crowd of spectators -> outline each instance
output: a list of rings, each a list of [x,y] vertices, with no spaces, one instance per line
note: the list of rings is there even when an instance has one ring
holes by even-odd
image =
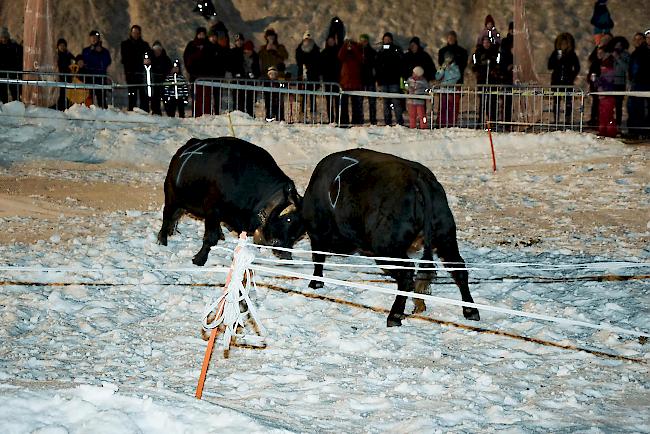
[[[405,101],[399,98],[382,97],[384,125],[404,124],[403,111],[407,109],[411,128],[427,128],[426,101],[414,95],[426,95],[432,85],[451,86],[464,83],[466,69],[469,65],[478,86],[514,84],[513,25],[510,21],[506,37],[498,31],[493,16],[487,15],[471,53],[459,45],[456,31],[448,32],[446,45],[439,50],[435,61],[417,36],[411,38],[405,51],[396,43],[391,32],[384,33],[379,43],[373,44],[368,33],[355,38],[348,36],[341,18],[332,17],[323,46],[319,46],[309,30],[303,32],[300,44],[293,51],[296,68],[293,77],[287,67],[290,52],[272,27],[265,30],[263,46],[256,49],[254,42],[240,33],[231,34],[224,23],[215,19],[208,27],[199,27],[185,48],[181,59],[170,59],[161,42],[148,43],[143,39],[141,26],[133,25],[126,40],[121,43],[120,54],[128,90],[128,110],[139,109],[158,115],[162,114],[161,102],[169,116],[184,114],[189,95],[189,85],[201,78],[265,79],[278,88],[286,80],[300,81],[307,90],[327,89],[323,83],[336,83],[345,91],[378,91],[391,94],[407,93],[415,96]],[[587,81],[591,91],[631,91],[646,92],[650,90],[650,32],[634,34],[632,54],[628,52],[630,45],[625,37],[611,35],[614,23],[607,8],[607,0],[596,0],[592,19],[595,47],[589,58]],[[60,72],[79,75],[87,83],[101,84],[112,61],[109,51],[103,47],[100,33],[94,30],[89,33],[89,44],[78,57],[69,52],[64,38],[57,42],[58,67]],[[554,49],[548,59],[551,83],[559,96],[565,86],[573,86],[581,70],[573,36],[562,32],[555,40]],[[593,96],[590,124],[598,127],[601,135],[616,135],[622,122],[624,96]],[[363,97],[344,95],[341,101],[340,123],[362,125],[367,112],[371,124],[377,124],[376,98],[368,98],[368,111],[363,110]],[[631,95],[628,99],[628,127],[630,135],[649,135],[650,115],[649,99]],[[509,123],[512,109],[512,96],[502,96],[502,110],[497,114],[497,98],[486,92],[480,94],[479,122],[483,124],[497,117]],[[10,38],[5,27],[0,32],[0,71],[22,70],[22,47]],[[220,112],[222,94],[207,86],[196,86],[194,116]],[[309,110],[312,116],[324,109],[331,120],[338,113],[339,97],[332,93],[320,108],[314,94],[299,98],[299,105],[306,115]],[[438,123],[443,126],[457,125],[459,94],[441,94]],[[556,123],[572,124],[572,98],[558,96],[553,108]],[[271,94],[265,95],[266,117],[270,120],[284,120],[284,98]],[[253,115],[255,100],[252,90],[237,92],[235,108]],[[7,102],[10,90],[12,99],[17,99],[16,88],[0,84],[0,100]],[[106,92],[93,91],[88,97],[99,106],[106,107]],[[66,105],[66,92],[62,90],[57,106],[63,110]],[[182,69],[184,63],[189,81],[185,80]]]

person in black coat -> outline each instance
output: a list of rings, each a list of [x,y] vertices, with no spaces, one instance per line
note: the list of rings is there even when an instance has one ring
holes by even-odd
[[[228,34],[220,30],[216,31],[210,30],[208,34],[208,39],[209,43],[206,53],[206,69],[207,77],[214,78],[225,78],[227,72],[232,72],[236,70],[228,40]],[[213,110],[212,114],[219,115],[221,112],[221,103],[222,89],[215,87],[212,90],[213,106]]]
[[[629,74],[631,85],[631,91],[650,91],[650,47],[647,43],[643,33],[636,33],[634,37],[633,42],[635,49],[630,56],[629,70]],[[628,113],[629,115],[627,125],[631,136],[637,138],[643,136],[650,137],[650,98],[643,98],[631,96],[628,99]]]
[[[610,33],[605,33],[599,40],[599,42],[593,50],[588,59],[590,63],[590,66],[588,72],[587,80],[589,84],[589,92],[596,92],[598,89],[598,82],[601,72],[601,60],[598,56],[598,50],[607,46],[613,37]],[[598,95],[592,95],[591,117],[588,123],[591,126],[599,126],[599,105],[600,99]]]
[[[496,108],[497,100],[496,96],[489,93],[486,96],[485,92],[489,92],[489,88],[481,85],[494,85],[499,83],[499,77],[500,71],[499,64],[500,58],[497,44],[493,44],[488,36],[482,38],[482,44],[476,48],[476,50],[472,57],[473,63],[473,70],[475,74],[480,94],[479,122],[482,127],[485,123],[487,114],[487,120],[496,120],[497,116]]]
[[[297,79],[306,82],[316,82],[320,80],[321,72],[321,51],[319,47],[314,41],[310,32],[306,31],[303,35],[303,39],[299,46],[295,49],[295,56],[297,67]],[[316,100],[314,95],[302,98],[298,104],[306,118],[308,107],[313,116],[317,113]],[[305,90],[316,90],[316,85],[312,84],[303,84]]]
[[[432,58],[424,49],[421,44],[419,37],[413,37],[409,43],[409,49],[404,55],[403,63],[405,67],[402,76],[406,81],[412,74],[413,70],[417,65],[424,69],[424,78],[428,81],[434,80],[436,69],[435,63]]]
[[[575,44],[573,36],[568,33],[562,33],[555,39],[555,49],[550,55],[548,61],[548,69],[552,71],[551,78],[551,86],[561,86],[563,87],[553,88],[554,91],[561,93],[569,90],[563,86],[572,86],[580,71],[580,65],[579,60],[574,50]],[[556,96],[554,101],[553,108],[556,124],[560,124],[560,107],[564,106],[565,112],[565,125],[570,125],[572,121],[572,97],[564,97],[566,103],[562,104],[563,96]]]
[[[161,104],[163,97],[163,84],[166,78],[169,74],[172,68],[172,62],[162,45],[159,41],[155,41],[152,46],[153,55],[151,58],[151,80],[153,84],[151,88],[151,110],[154,115],[162,115]]]
[[[380,91],[390,93],[401,93],[400,84],[403,68],[403,57],[401,48],[393,42],[393,34],[387,31],[383,36],[381,49],[377,53],[375,65],[376,77]],[[396,124],[403,125],[402,106],[402,101],[398,98],[383,98],[384,118],[385,125],[392,125],[392,111],[395,111]]]
[[[253,84],[252,80],[256,80],[260,78],[261,74],[258,55],[254,49],[254,43],[248,40],[243,43],[240,56],[233,48],[234,53],[233,60],[234,77],[240,79],[242,84]],[[236,93],[236,110],[244,111],[254,118],[255,92],[252,90],[238,90]]]
[[[376,92],[375,65],[377,52],[372,47],[369,42],[369,35],[363,34],[359,37],[362,54],[362,80],[363,86],[361,90],[371,92]],[[370,124],[377,125],[376,108],[376,98],[372,97],[368,97],[369,115]]]
[[[5,26],[0,29],[0,71],[21,71],[23,68],[23,47],[11,39],[9,31]],[[0,100],[4,103],[9,102],[9,94],[11,94],[12,100],[17,101],[20,93],[20,87],[16,85],[8,85],[0,82]],[[1,76],[4,78],[18,78],[18,74],[5,73]]]
[[[326,44],[320,55],[320,69],[323,82],[328,83],[339,83],[341,67],[340,62],[338,58],[338,54],[340,47],[336,45],[336,39],[333,35],[327,38]],[[330,122],[335,122],[338,120],[336,114],[338,113],[339,105],[339,97],[326,96],[326,109]],[[332,88],[328,85],[326,85],[324,90],[329,92],[334,91],[338,92],[338,86]]]
[[[468,53],[466,49],[458,45],[456,32],[452,30],[447,34],[447,45],[439,50],[438,55],[438,65],[443,65],[446,53],[451,52],[453,56],[454,62],[459,68],[461,76],[458,84],[464,84],[464,73],[468,63]]]
[[[505,123],[504,129],[512,130],[512,125],[510,123],[512,119],[512,104],[513,100],[512,91],[512,87],[514,83],[514,60],[513,49],[514,39],[511,32],[512,28],[510,26],[508,36],[502,40],[501,45],[499,49],[500,55],[498,59],[499,73],[499,80],[501,84],[505,85],[502,91],[504,95],[503,100],[503,114],[502,118]],[[512,22],[510,24],[512,27]]]
[[[139,99],[139,107],[143,110],[148,112],[149,108],[149,102],[145,80],[144,56],[146,52],[151,57],[151,49],[148,43],[142,39],[142,34],[141,27],[137,25],[133,25],[130,30],[129,38],[121,43],[121,61],[123,65],[127,84],[139,86],[128,89],[128,110],[132,111]]]
[[[74,55],[67,50],[67,41],[61,37],[57,42],[57,64],[58,72],[62,74],[71,74],[70,66],[74,63]],[[67,107],[66,88],[59,88],[59,97],[57,103],[57,109],[62,111],[66,109]],[[64,75],[60,77],[60,81],[71,82],[72,77],[69,75]]]

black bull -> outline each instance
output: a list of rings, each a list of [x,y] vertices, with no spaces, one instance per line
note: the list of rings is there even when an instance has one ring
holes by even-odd
[[[275,221],[264,229],[264,237],[279,245],[292,245],[306,231],[311,241],[312,250],[339,253],[360,252],[372,256],[408,259],[408,251],[423,245],[423,259],[432,260],[434,251],[447,267],[460,290],[463,302],[473,302],[468,285],[468,275],[463,258],[459,254],[456,236],[456,225],[443,188],[430,170],[418,163],[370,150],[354,149],[329,155],[319,162],[311,178],[301,205],[297,210],[285,215],[283,221]],[[413,270],[384,268],[385,272],[397,281],[398,290],[424,293],[436,272],[420,270],[416,276]],[[406,297],[397,295],[387,320],[388,326],[399,326],[404,315]],[[314,276],[322,278],[325,255],[313,253],[315,265]],[[468,319],[479,320],[478,309],[463,307],[463,314]],[[412,262],[377,260],[378,265],[414,266]],[[416,300],[416,311],[425,310],[424,303]],[[311,280],[310,287],[322,287],[322,282]]]
[[[186,212],[205,221],[205,230],[202,247],[192,260],[197,265],[204,265],[207,260],[210,248],[225,238],[221,229],[222,222],[231,230],[238,232],[245,231],[257,234],[270,219],[278,219],[285,208],[299,201],[293,181],[285,175],[268,152],[246,141],[230,137],[223,137],[202,140],[191,139],[172,157],[164,184],[165,200],[162,226],[158,235],[159,244],[167,245],[167,237],[173,234],[179,218]]]

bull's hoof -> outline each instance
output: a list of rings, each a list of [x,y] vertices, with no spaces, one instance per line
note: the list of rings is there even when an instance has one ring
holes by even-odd
[[[400,317],[396,315],[390,315],[387,319],[387,327],[397,327],[402,326],[402,322]]]
[[[414,306],[413,314],[418,314],[423,312],[426,311],[426,306],[425,302],[421,299],[414,299],[414,303],[415,307]]]
[[[160,232],[159,233],[157,239],[159,245],[166,246],[167,246],[167,236],[165,233],[164,235],[162,231]]]
[[[208,255],[199,253],[200,254],[195,255],[192,260],[193,263],[198,266],[203,266],[207,261],[207,259]]]
[[[463,310],[464,317],[469,320],[479,321],[480,319],[479,312],[476,308],[472,308],[464,307]]]
[[[323,288],[324,284],[324,283],[320,281],[313,280],[309,282],[309,287],[313,289],[318,289]]]

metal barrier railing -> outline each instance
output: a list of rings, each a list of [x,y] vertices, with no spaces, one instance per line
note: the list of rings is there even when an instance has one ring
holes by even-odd
[[[247,113],[254,118],[263,118],[267,120],[285,121],[289,123],[299,122],[316,124],[331,123],[339,123],[341,89],[338,83],[274,80],[230,79],[218,79],[202,78],[195,81],[194,86],[194,116],[200,116],[204,114],[219,114],[236,110]]]
[[[109,76],[93,74],[77,74],[36,71],[0,71],[0,100],[8,103],[10,95],[12,100],[22,99],[23,86],[32,86],[40,88],[58,88],[59,92],[55,106],[62,111],[74,104],[95,104],[104,108],[108,107],[109,100],[112,104],[112,95],[113,81]]]

